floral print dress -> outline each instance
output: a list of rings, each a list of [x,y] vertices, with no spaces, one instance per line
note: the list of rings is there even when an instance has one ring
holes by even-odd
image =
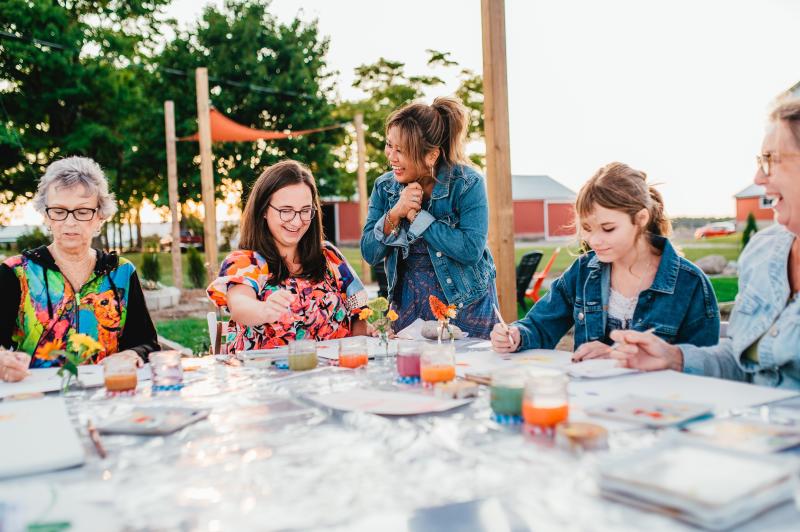
[[[232,353],[245,350],[272,348],[285,345],[296,339],[328,340],[350,336],[352,321],[367,303],[367,293],[362,283],[342,254],[331,243],[325,242],[323,251],[328,265],[324,278],[318,282],[303,278],[291,277],[279,284],[273,284],[266,260],[258,252],[247,250],[237,250],[228,255],[223,262],[218,276],[207,289],[208,296],[219,307],[227,310],[227,289],[233,285],[245,285],[251,287],[260,301],[265,301],[271,293],[283,288],[299,296],[291,306],[291,312],[284,313],[279,322],[248,327],[231,320],[228,325],[227,352]]]

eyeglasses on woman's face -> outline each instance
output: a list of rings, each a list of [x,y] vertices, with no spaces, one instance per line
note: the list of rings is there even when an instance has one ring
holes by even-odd
[[[770,176],[772,165],[776,165],[780,163],[782,158],[800,157],[800,153],[794,152],[769,152],[769,151],[761,154],[756,157],[758,168],[762,171],[765,176]]]
[[[300,210],[296,210],[287,207],[277,208],[271,204],[267,205],[274,210],[278,211],[281,221],[286,222],[291,222],[299,215],[301,222],[309,222],[314,218],[316,211],[313,207],[305,207]]]
[[[93,219],[100,207],[94,208],[85,208],[69,209],[57,207],[47,207],[45,211],[48,218],[53,221],[65,221],[71,213],[76,221],[89,221]]]

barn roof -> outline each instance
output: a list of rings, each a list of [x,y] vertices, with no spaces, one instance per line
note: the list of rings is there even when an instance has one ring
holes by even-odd
[[[574,200],[576,196],[574,192],[551,177],[546,175],[512,175],[512,200]]]
[[[765,191],[764,187],[756,184],[752,184],[747,187],[739,192],[734,197],[738,199],[757,197],[760,197],[764,195]]]

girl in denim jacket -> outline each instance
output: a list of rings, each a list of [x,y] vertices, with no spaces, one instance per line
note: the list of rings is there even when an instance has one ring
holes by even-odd
[[[575,360],[608,357],[611,352],[611,332],[615,330],[653,330],[655,334],[670,343],[688,342],[697,345],[713,345],[719,338],[719,314],[716,299],[709,281],[700,269],[677,254],[667,237],[672,229],[665,214],[661,194],[646,184],[646,175],[621,163],[612,163],[600,169],[581,189],[576,200],[577,227],[584,244],[592,250],[580,256],[563,275],[553,283],[548,294],[533,307],[525,317],[507,328],[498,323],[491,334],[493,348],[499,352],[539,348],[553,348],[568,329],[574,325]]]
[[[627,332],[614,339],[624,342],[611,354],[626,366],[643,370],[671,369],[688,373],[750,382],[754,384],[800,390],[800,253],[800,130],[800,99],[779,102],[770,115],[770,125],[763,141],[754,183],[765,188],[765,196],[774,200],[775,224],[755,235],[741,254],[739,262],[739,288],[726,336],[715,345],[707,348],[689,341],[676,345],[670,345],[649,334]]]
[[[370,198],[368,214],[361,240],[361,255],[372,265],[384,262],[387,275],[389,298],[399,317],[393,328],[401,330],[418,318],[434,320],[429,303],[429,294],[458,307],[458,315],[452,322],[473,337],[488,338],[495,321],[492,308],[496,301],[494,263],[487,247],[488,225],[488,201],[483,177],[472,167],[464,152],[468,119],[467,110],[456,98],[435,98],[432,105],[413,103],[394,112],[387,121],[385,154],[393,170],[377,178]]]

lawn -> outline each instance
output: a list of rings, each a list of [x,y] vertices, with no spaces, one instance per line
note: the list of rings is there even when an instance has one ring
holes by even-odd
[[[166,338],[174,341],[192,350],[195,355],[208,351],[209,347],[208,325],[205,319],[195,318],[184,318],[179,319],[155,322],[156,327],[158,334]]]

